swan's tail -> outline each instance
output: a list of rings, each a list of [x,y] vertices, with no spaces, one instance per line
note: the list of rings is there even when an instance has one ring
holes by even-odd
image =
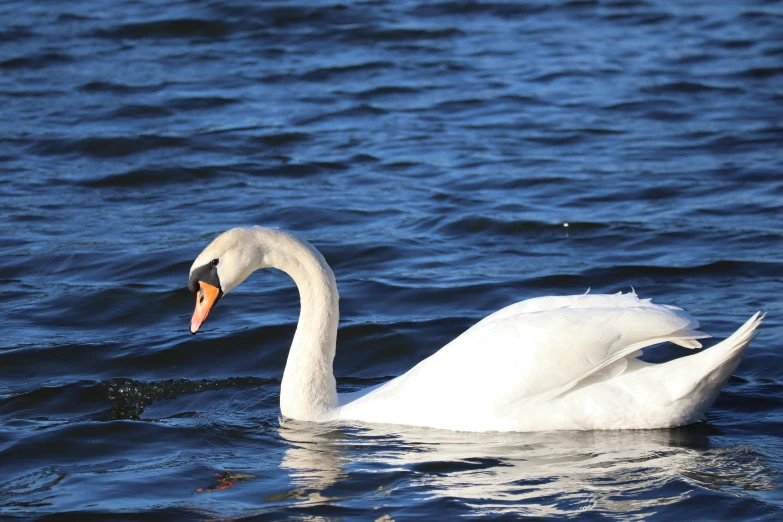
[[[681,360],[693,359],[691,370],[697,370],[700,377],[689,382],[674,394],[674,400],[678,400],[698,390],[700,395],[707,396],[713,395],[712,399],[716,398],[721,389],[738,365],[742,355],[750,342],[757,334],[756,329],[761,323],[765,316],[758,312],[733,334],[725,340],[695,356],[683,358]],[[705,387],[714,389],[713,393],[706,392]]]
[[[739,363],[739,359],[750,342],[757,334],[756,329],[761,323],[766,315],[758,312],[752,317],[730,337],[710,349],[710,351],[715,351],[717,359],[709,370],[708,374],[717,370],[731,362]],[[731,370],[736,369],[736,363]]]

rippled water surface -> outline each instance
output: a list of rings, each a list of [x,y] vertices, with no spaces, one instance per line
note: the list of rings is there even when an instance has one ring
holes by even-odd
[[[652,0],[527,2],[393,1],[345,2],[93,1],[78,2],[7,2],[0,4],[0,397],[0,517],[57,520],[168,520],[255,519],[442,520],[465,516],[661,520],[783,520],[783,346],[783,3],[774,1],[700,2]],[[298,313],[297,290],[282,273],[258,273],[221,302],[196,338],[187,331],[194,300],[185,287],[191,262],[212,237],[231,226],[258,224],[296,230],[321,250],[335,271],[342,300],[335,371],[341,391],[364,388],[402,373],[485,315],[517,300],[543,295],[635,290],[644,297],[686,308],[719,340],[760,309],[768,319],[719,399],[700,423],[675,430],[520,434],[468,434],[390,426],[312,425],[279,419],[279,384]],[[660,360],[684,355],[678,347],[662,347],[650,356]]]

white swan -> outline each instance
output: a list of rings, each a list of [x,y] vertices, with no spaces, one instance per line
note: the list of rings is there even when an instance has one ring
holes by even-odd
[[[190,332],[196,333],[214,304],[256,270],[273,266],[289,274],[298,286],[301,302],[300,316],[281,383],[280,406],[284,417],[309,421],[353,421],[400,424],[469,431],[522,431],[662,428],[693,423],[715,400],[762,320],[757,313],[729,338],[703,352],[661,364],[646,363],[635,358],[643,347],[670,341],[690,349],[702,347],[696,339],[709,337],[697,330],[698,322],[678,307],[657,305],[631,294],[542,297],[513,304],[484,319],[403,375],[385,383],[354,393],[338,394],[332,369],[338,325],[338,294],[334,275],[321,254],[309,243],[281,230],[256,227],[232,229],[221,234],[197,257],[190,270],[189,288],[198,295]]]

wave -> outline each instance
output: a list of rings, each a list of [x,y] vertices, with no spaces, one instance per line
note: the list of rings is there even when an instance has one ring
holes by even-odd
[[[213,38],[226,37],[231,31],[231,25],[218,20],[211,20],[195,18],[169,18],[167,19],[120,24],[109,28],[97,30],[94,35],[101,38],[119,39],[134,38],[180,38],[184,37]]]
[[[321,67],[304,72],[297,76],[298,80],[310,82],[320,82],[332,80],[348,76],[353,77],[359,75],[359,73],[372,72],[394,69],[396,66],[393,62],[385,61],[370,61],[346,65],[335,65],[327,67]]]
[[[241,388],[245,387],[260,388],[271,385],[279,388],[280,381],[275,379],[252,377],[231,377],[223,379],[204,379],[195,381],[186,379],[172,379],[147,382],[124,378],[116,378],[101,382],[101,386],[106,390],[107,398],[114,403],[108,415],[106,420],[131,419],[139,419],[145,408],[157,401],[171,399],[184,394],[193,394],[229,388]]]
[[[596,222],[577,221],[565,223],[546,223],[537,221],[521,220],[514,220],[506,221],[484,216],[475,216],[468,215],[450,220],[437,228],[438,232],[451,235],[459,235],[480,233],[492,236],[515,235],[528,231],[541,231],[545,230],[562,232],[566,230],[593,230],[610,228],[608,224]]]
[[[747,78],[763,80],[775,77],[783,74],[783,67],[754,67],[752,68],[746,69],[738,74],[738,76]]]
[[[729,93],[741,94],[745,91],[738,86],[724,85],[717,85],[693,81],[679,81],[675,82],[663,83],[645,88],[641,91],[653,94],[674,93],[697,93],[713,91],[723,91]]]
[[[164,185],[208,180],[217,178],[220,174],[220,169],[213,167],[165,167],[136,169],[120,173],[107,175],[102,177],[77,181],[79,185],[96,188],[129,187],[137,187],[145,185],[158,184]]]
[[[69,155],[73,154],[90,156],[99,158],[120,157],[144,153],[155,149],[176,148],[183,147],[186,143],[185,139],[174,136],[148,135],[139,135],[137,136],[90,137],[75,140],[69,139],[40,139],[30,148],[37,153],[44,155]]]
[[[24,56],[20,56],[0,61],[0,69],[41,69],[52,65],[70,63],[74,61],[73,57],[67,54],[54,52],[42,53],[28,54]]]
[[[129,93],[152,93],[160,91],[172,86],[172,82],[167,82],[143,84],[128,84],[114,81],[98,80],[93,80],[80,85],[79,89],[85,92],[108,93],[128,94]]]

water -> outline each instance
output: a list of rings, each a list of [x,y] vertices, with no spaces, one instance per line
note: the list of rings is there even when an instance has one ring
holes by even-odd
[[[0,318],[0,518],[78,520],[270,519],[429,520],[466,516],[604,519],[780,520],[783,516],[783,369],[779,339],[783,333],[783,124],[783,5],[779,2],[572,1],[513,3],[379,1],[348,3],[92,1],[74,3],[13,1],[0,4]],[[320,249],[335,271],[342,299],[336,373],[341,391],[373,385],[401,373],[487,314],[517,300],[540,295],[627,291],[686,308],[719,340],[760,309],[770,315],[717,403],[698,424],[673,430],[595,433],[467,434],[389,426],[316,426],[279,419],[279,383],[298,312],[297,291],[282,273],[257,273],[218,305],[197,337],[187,333],[194,298],[185,290],[190,263],[211,238],[229,227],[254,223],[297,231]],[[658,360],[684,355],[678,347],[662,347],[649,356]]]

